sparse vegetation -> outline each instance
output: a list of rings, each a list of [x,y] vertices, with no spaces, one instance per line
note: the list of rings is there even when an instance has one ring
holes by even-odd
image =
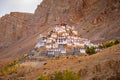
[[[16,73],[18,74],[18,68],[20,68],[20,66],[19,62],[24,61],[28,58],[27,54],[23,55],[22,57],[18,58],[12,62],[1,67],[0,70],[0,77],[2,77]],[[22,75],[21,73],[20,75]]]
[[[68,70],[64,72],[63,73],[59,71],[58,73],[57,71],[54,75],[54,78],[51,79],[50,77],[46,76],[40,75],[37,80],[80,80],[80,78],[78,74],[76,74],[69,70]]]
[[[103,44],[99,45],[99,48],[106,48],[110,47],[114,45],[116,45],[120,43],[118,40],[112,40],[107,42],[106,42]]]
[[[94,46],[90,46],[92,47],[87,47],[86,49],[86,53],[90,55],[95,54],[96,53],[95,48]]]
[[[40,75],[37,80],[50,80],[50,78],[46,76]]]
[[[56,72],[54,76],[55,76],[54,80],[63,80],[63,76],[62,72],[58,71],[60,72]]]
[[[9,74],[15,73],[17,70],[18,65],[19,67],[18,63],[19,62],[15,60],[14,62],[9,64],[5,66],[0,69],[0,77],[3,76],[5,76]]]
[[[63,80],[80,80],[80,78],[78,74],[75,74],[71,71],[69,70],[65,72],[64,71]]]

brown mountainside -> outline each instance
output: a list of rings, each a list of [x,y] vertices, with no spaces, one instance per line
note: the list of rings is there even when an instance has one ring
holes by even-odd
[[[89,56],[75,57],[74,58],[72,57],[60,59],[52,60],[48,60],[46,65],[43,66],[38,69],[38,70],[28,74],[24,77],[26,77],[26,79],[32,80],[34,79],[41,74],[47,75],[51,75],[55,73],[53,72],[59,71],[63,71],[67,69],[71,69],[74,72],[79,72],[80,77],[81,75],[81,80],[119,80],[120,78],[120,44],[115,46],[114,46],[104,50],[94,55]]]
[[[39,33],[47,33],[51,28],[52,30],[52,26],[56,24],[65,23],[69,25],[75,26],[76,28],[83,37],[88,38],[94,41],[103,41],[111,39],[120,39],[120,1],[118,0],[73,0],[43,0],[43,1],[36,9],[34,14],[25,13],[13,12],[10,14],[6,15],[1,18],[0,19],[0,54],[2,58],[2,55],[9,57],[13,55],[18,53],[23,54],[25,50],[27,54],[30,50],[31,50],[35,43],[36,38]]]
[[[26,36],[30,33],[28,33],[29,29],[28,31],[29,27],[29,23],[28,23],[31,18],[33,14],[21,13],[17,12],[13,12],[4,16],[0,19],[0,47],[2,47],[0,48],[5,47],[14,42],[19,40],[20,39],[24,36]]]
[[[120,44],[115,46],[114,46],[104,50],[94,55],[88,56],[77,57],[65,59],[66,58],[55,60],[48,60],[46,65],[42,67],[41,66],[38,70],[26,75],[26,79],[30,79],[32,80],[36,78],[36,77],[40,75],[38,74],[50,75],[55,73],[53,72],[60,71],[64,71],[66,69],[70,69],[74,72],[79,72],[80,77],[81,75],[81,80],[119,80],[120,78]],[[31,75],[33,76],[30,76]]]
[[[34,15],[35,15],[37,21],[35,22],[38,23],[40,24],[38,25],[45,25],[49,26],[60,23],[67,23],[67,24],[76,26],[76,28],[80,33],[83,37],[90,38],[92,40],[100,40],[102,41],[110,39],[120,39],[119,37],[120,35],[120,31],[119,33],[120,27],[119,28],[120,24],[120,1],[118,0],[107,0],[109,1],[101,0],[66,0],[43,0],[42,4],[38,6],[38,8],[36,10]]]
[[[71,56],[56,58],[47,60],[45,65],[43,65],[34,61],[30,63],[29,61],[24,63],[22,69],[20,68],[17,73],[9,76],[4,76],[6,77],[1,78],[1,80],[9,80],[7,79],[14,80],[36,80],[41,74],[54,77],[53,76],[53,73],[54,75],[56,71],[60,71],[71,70],[75,73],[79,73],[80,79],[81,80],[120,80],[120,44],[116,45],[107,49],[105,49],[102,51],[94,55],[86,56]],[[28,68],[34,66],[35,66],[38,68],[34,70],[34,67],[31,69]],[[40,67],[38,67],[39,66],[40,64]],[[37,66],[36,65],[37,63]]]
[[[12,62],[14,59],[18,59],[22,55],[30,52],[35,45],[37,41],[37,37],[41,32],[41,34],[45,34],[52,29],[55,24],[58,24],[65,23],[71,26],[75,26],[75,29],[79,32],[81,36],[89,39],[93,41],[94,42],[99,42],[106,41],[112,39],[116,39],[120,40],[120,0],[43,0],[41,4],[36,9],[34,14],[29,13],[13,12],[4,16],[0,18],[0,67],[4,65],[5,64]],[[63,71],[67,69],[70,69],[75,72],[79,72],[79,74],[82,80],[119,80],[120,78],[120,57],[120,44],[117,45],[112,47],[111,47],[100,52],[94,55],[88,56],[74,56],[66,58],[55,59],[47,60],[45,65],[32,72],[23,73],[26,71],[20,69],[20,75],[19,72],[15,74],[3,77],[3,79],[1,80],[17,80],[15,79],[22,80],[20,79],[27,80],[31,80],[35,79],[41,74],[48,75],[52,75],[56,71]]]

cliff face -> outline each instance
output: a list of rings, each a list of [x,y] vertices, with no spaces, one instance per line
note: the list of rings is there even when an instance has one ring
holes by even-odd
[[[26,40],[26,42],[27,42],[27,38],[30,37],[34,36],[34,34],[41,33],[46,33],[56,24],[65,23],[72,26],[75,26],[77,31],[79,31],[80,35],[81,35],[86,38],[90,39],[93,41],[103,41],[111,39],[120,39],[120,1],[118,0],[107,0],[109,1],[103,0],[60,0],[43,0],[41,4],[36,9],[34,14],[24,13],[14,12],[10,14],[6,15],[1,18],[0,19],[0,48],[3,48],[15,43],[19,43],[20,40]],[[24,43],[27,45],[29,43]],[[37,38],[35,37],[34,37],[32,38]],[[31,43],[33,46],[32,42]]]
[[[34,45],[37,41],[36,37],[37,37],[39,33],[46,33],[51,29],[52,29],[55,24],[58,24],[65,23],[71,26],[75,26],[76,30],[84,37],[92,40],[93,41],[105,41],[111,39],[119,39],[120,41],[120,0],[43,0],[43,1],[36,9],[34,14],[24,13],[14,12],[4,16],[0,19],[0,66],[4,64],[5,64],[9,63],[9,61],[19,57],[24,54],[29,53],[32,49]],[[38,73],[44,72],[44,73],[53,71],[55,70],[52,69],[56,69],[55,71],[57,71],[59,67],[60,70],[65,70],[67,67],[76,71],[80,71],[80,74],[84,80],[104,80],[108,79],[109,80],[118,80],[120,71],[119,65],[120,61],[119,57],[120,49],[120,45],[118,45],[118,46],[107,49],[99,54],[93,55],[93,57],[87,57],[83,62],[79,63],[78,58],[75,62],[75,60],[68,60],[68,62],[66,62],[66,66],[63,62],[65,61],[61,61],[60,67],[58,64],[58,68],[57,68],[56,68],[55,64],[50,62],[50,65],[54,65],[50,67],[48,63],[48,68],[43,68],[43,70],[40,70],[36,72],[37,76],[36,76],[34,72],[27,75],[25,76],[29,78],[30,79],[25,78],[28,80],[33,79],[29,77],[37,78],[36,77],[40,74]],[[118,75],[118,79],[114,79],[117,77]],[[70,63],[73,61],[73,64]],[[95,65],[90,65],[93,64]]]
[[[80,22],[80,18],[82,18],[84,14],[83,11],[83,9],[87,7],[87,2],[83,0],[73,0],[75,1],[71,0],[56,0],[58,1],[54,0],[43,0],[42,4],[38,6],[38,7],[35,12],[35,16],[37,17],[37,21],[42,23],[43,24],[54,24],[52,25],[62,23],[73,24],[77,24],[77,22]]]
[[[13,12],[4,16],[0,19],[0,45],[1,49],[3,47],[5,47],[12,43],[21,39],[21,38],[26,36],[29,35],[29,30],[30,26],[29,22],[32,17],[33,14],[21,13],[15,12]]]
[[[49,26],[60,23],[66,23],[70,25],[76,26],[76,28],[80,33],[84,37],[89,38],[96,41],[98,40],[102,41],[110,39],[120,39],[119,34],[120,34],[119,30],[120,30],[119,24],[120,26],[120,1],[118,0],[111,0],[107,1],[103,0],[83,0],[56,0],[43,0],[42,4],[38,6],[38,8],[36,10],[34,15],[35,15],[38,25],[44,25]]]

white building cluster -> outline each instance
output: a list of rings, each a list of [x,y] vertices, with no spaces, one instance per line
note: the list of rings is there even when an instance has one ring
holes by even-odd
[[[48,55],[53,55],[55,56],[67,54],[78,54],[85,53],[86,47],[87,46],[96,46],[90,42],[90,40],[83,38],[82,39],[77,31],[75,31],[74,27],[69,26],[64,24],[65,25],[60,24],[62,25],[56,25],[54,29],[52,31],[48,32],[48,34],[49,35],[45,36],[40,35],[38,38],[38,42],[35,47],[36,49],[43,48],[46,50],[42,51],[44,50],[40,51],[41,56],[42,54],[47,56]]]

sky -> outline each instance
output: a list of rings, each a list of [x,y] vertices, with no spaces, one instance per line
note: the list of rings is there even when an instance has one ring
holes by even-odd
[[[43,1],[41,0],[0,0],[0,17],[6,15],[4,14],[9,14],[11,12],[25,12],[34,13],[34,12],[37,7],[37,5],[38,5]]]

